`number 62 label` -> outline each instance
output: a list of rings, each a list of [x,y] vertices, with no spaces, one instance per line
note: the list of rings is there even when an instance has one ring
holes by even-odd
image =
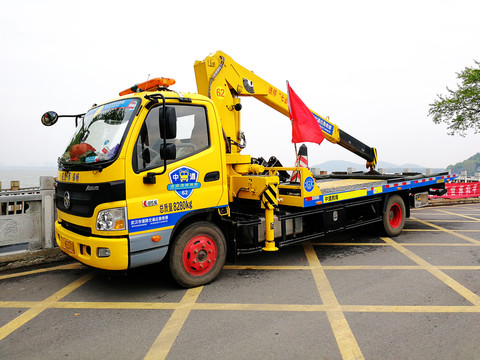
[[[215,93],[216,97],[220,99],[221,100],[225,99],[226,93],[225,95],[225,90],[224,88],[219,86],[219,87],[216,88]]]

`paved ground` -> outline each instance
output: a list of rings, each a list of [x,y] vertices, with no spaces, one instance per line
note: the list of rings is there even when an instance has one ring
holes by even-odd
[[[228,265],[214,284],[190,290],[179,289],[157,266],[140,269],[124,277],[107,277],[75,263],[27,271],[0,273],[0,359],[11,359],[329,359],[480,359],[480,203],[445,207],[431,207],[413,211],[401,236],[394,238],[380,238],[358,231],[274,252],[242,257],[236,265]]]

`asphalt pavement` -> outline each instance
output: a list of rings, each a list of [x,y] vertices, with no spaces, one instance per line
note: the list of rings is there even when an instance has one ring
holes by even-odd
[[[144,267],[130,272],[127,276],[113,276],[97,272],[75,262],[0,272],[0,358],[4,360],[17,359],[249,359],[480,359],[480,203],[414,209],[401,235],[394,238],[381,237],[366,230],[345,233],[282,249],[277,252],[241,256],[235,264],[226,265],[218,279],[210,285],[188,290],[179,288],[161,266]]]

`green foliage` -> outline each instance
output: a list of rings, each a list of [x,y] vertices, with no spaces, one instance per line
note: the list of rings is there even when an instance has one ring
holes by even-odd
[[[463,162],[456,163],[455,165],[449,165],[446,170],[451,170],[452,173],[456,173],[460,175],[461,171],[467,171],[468,176],[473,176],[476,172],[480,172],[480,153],[476,154]]]
[[[433,118],[434,123],[438,124],[442,123],[446,123],[449,130],[448,134],[453,135],[456,133],[462,136],[466,136],[466,130],[473,129],[475,134],[480,132],[480,62],[475,60],[476,67],[467,67],[461,72],[457,74],[457,78],[461,80],[461,84],[458,85],[458,88],[455,92],[447,87],[448,95],[437,95],[438,97],[430,107],[429,113]]]

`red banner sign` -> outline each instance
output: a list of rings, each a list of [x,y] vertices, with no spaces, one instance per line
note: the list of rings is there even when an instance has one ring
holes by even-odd
[[[480,182],[468,182],[466,183],[446,183],[445,188],[447,189],[447,193],[440,198],[456,199],[461,198],[480,197]]]

